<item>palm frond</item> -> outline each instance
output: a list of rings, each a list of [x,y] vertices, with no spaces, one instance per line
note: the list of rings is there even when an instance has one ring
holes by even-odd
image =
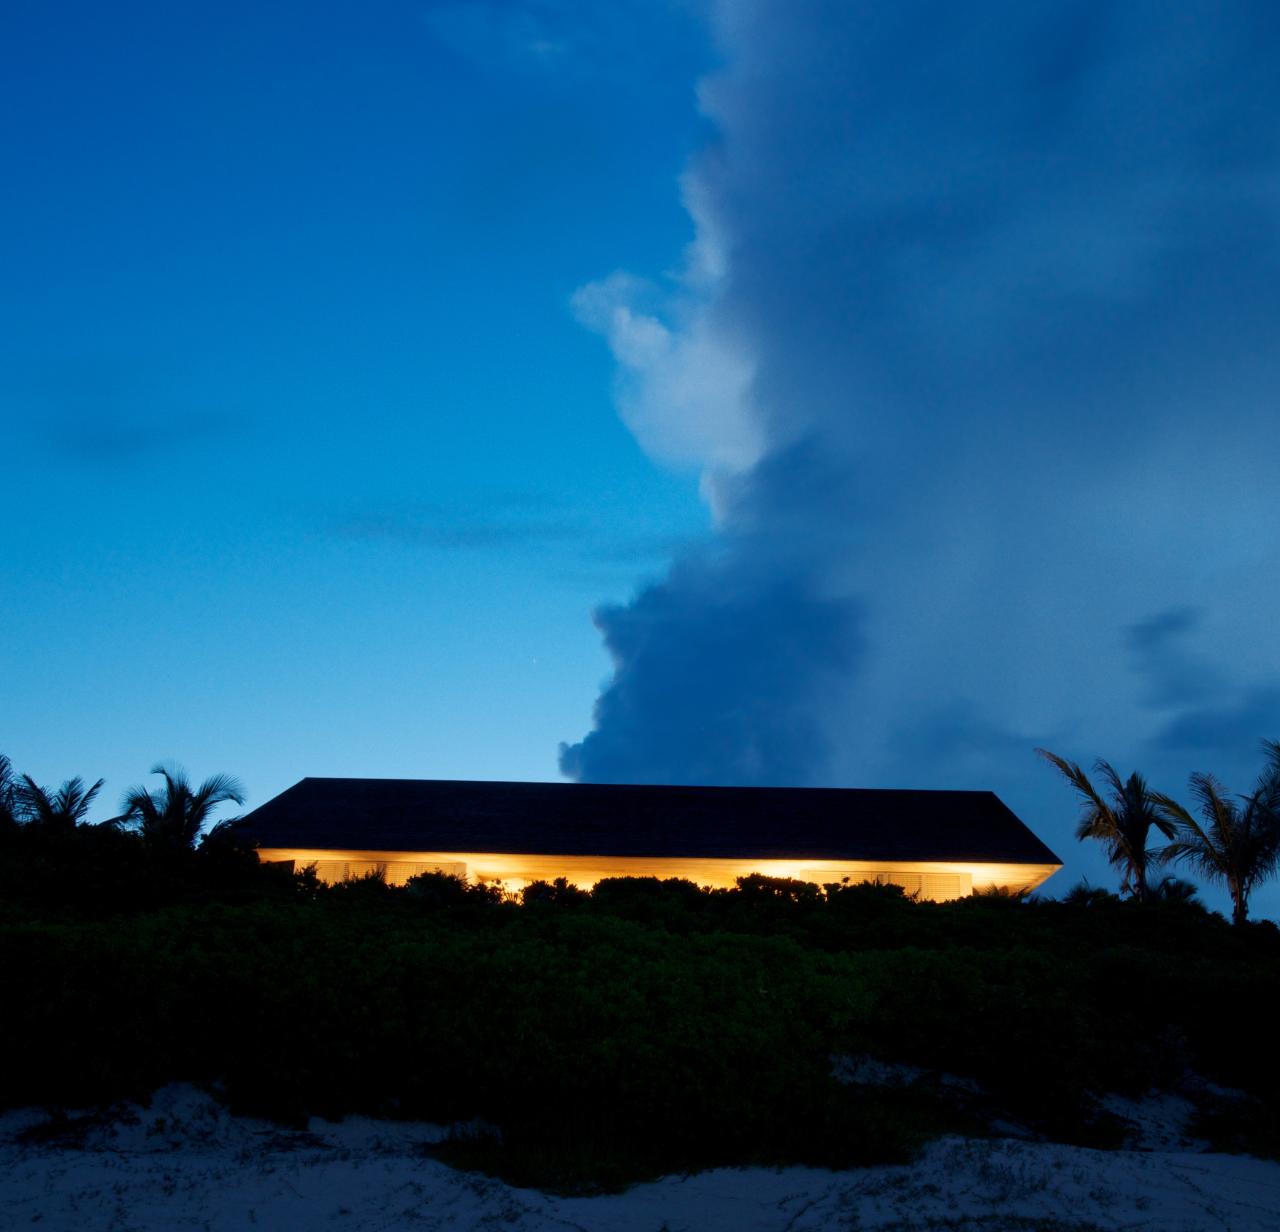
[[[157,763],[151,772],[162,777],[164,785],[152,791],[137,786],[127,793],[124,802],[124,817],[136,825],[145,839],[163,849],[173,850],[194,848],[213,809],[225,802],[243,803],[244,789],[234,776],[222,774],[213,775],[194,790],[185,770],[175,764]]]
[[[0,754],[0,824],[16,825],[24,819],[24,812],[20,781],[14,772],[11,761],[6,755]]]
[[[1111,790],[1113,797],[1124,798],[1126,791],[1126,785],[1112,764],[1100,758],[1094,762],[1094,772],[1101,776]]]
[[[121,823],[136,823],[143,829],[155,825],[159,815],[160,807],[156,799],[150,791],[143,786],[137,785],[127,790],[122,799],[120,817],[114,820]]]
[[[101,778],[87,788],[82,777],[77,776],[63,782],[57,790],[53,791],[38,784],[28,775],[23,774],[21,785],[18,789],[23,807],[30,819],[38,824],[63,828],[77,826],[85,817],[104,783]]]
[[[1164,876],[1151,887],[1153,898],[1159,901],[1170,902],[1192,902],[1198,897],[1197,887],[1192,883],[1173,876]]]
[[[18,789],[20,793],[24,809],[32,820],[44,824],[56,815],[49,789],[43,787],[25,773],[21,777],[21,785]]]
[[[1183,825],[1196,825],[1191,815],[1178,801],[1164,793],[1152,792],[1150,797],[1151,801],[1157,812],[1172,824],[1175,829]]]
[[[1264,739],[1260,742],[1267,761],[1268,771],[1280,776],[1280,741]]]
[[[1056,767],[1086,802],[1102,811],[1108,810],[1106,805],[1079,764],[1070,761],[1044,748],[1037,747],[1035,752]]]
[[[1055,767],[1075,790],[1081,801],[1082,809],[1076,832],[1077,839],[1099,838],[1106,840],[1114,833],[1113,817],[1110,808],[1099,794],[1080,765],[1070,761],[1043,748],[1036,748],[1036,753]]]
[[[195,792],[192,798],[193,807],[199,809],[202,816],[218,805],[229,801],[238,804],[244,804],[245,794],[243,785],[233,776],[225,774],[217,774],[206,779]]]
[[[55,803],[65,819],[77,822],[85,817],[94,800],[103,787],[105,780],[100,779],[86,789],[83,779],[78,776],[63,783],[55,797]]]
[[[1149,848],[1148,837],[1153,826],[1170,839],[1176,834],[1175,824],[1160,813],[1153,803],[1153,793],[1145,778],[1136,772],[1123,780],[1112,764],[1102,759],[1095,761],[1094,771],[1111,795],[1107,800],[1078,764],[1043,749],[1036,752],[1057,768],[1075,790],[1083,806],[1075,834],[1081,839],[1097,839],[1105,844],[1109,861],[1120,870],[1123,888],[1143,899],[1147,894],[1146,870],[1151,860],[1159,858],[1159,853]]]
[[[1257,803],[1256,807],[1260,807],[1273,814],[1280,820],[1280,742],[1264,740],[1261,742],[1266,758],[1266,762],[1258,778],[1253,796]]]

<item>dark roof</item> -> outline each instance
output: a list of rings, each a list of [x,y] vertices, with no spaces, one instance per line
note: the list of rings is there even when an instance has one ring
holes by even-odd
[[[1058,859],[992,792],[858,789],[655,786],[472,781],[306,778],[245,817],[246,834],[262,847],[285,848],[667,857],[907,861],[923,860],[1058,864]]]

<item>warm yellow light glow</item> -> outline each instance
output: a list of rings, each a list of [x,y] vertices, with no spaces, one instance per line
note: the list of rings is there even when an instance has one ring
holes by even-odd
[[[401,884],[422,871],[439,870],[482,882],[501,881],[507,890],[515,893],[534,880],[552,881],[560,876],[586,890],[605,877],[683,878],[708,887],[732,888],[737,878],[755,873],[771,877],[791,878],[818,883],[880,881],[898,885],[926,900],[941,901],[966,896],[980,889],[1034,890],[1062,866],[1058,864],[1019,864],[893,861],[760,860],[517,854],[462,852],[429,852],[263,848],[258,853],[263,861],[293,861],[297,869],[315,863],[320,880],[332,883],[382,867],[390,884]]]

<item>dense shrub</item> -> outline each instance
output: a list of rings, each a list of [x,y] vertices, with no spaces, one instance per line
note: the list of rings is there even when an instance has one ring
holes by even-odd
[[[374,877],[332,888],[269,866],[234,848],[158,855],[127,835],[84,827],[56,837],[11,829],[0,835],[0,978],[9,995],[0,1023],[0,1047],[14,1062],[0,1070],[0,1103],[78,1103],[141,1095],[175,1078],[220,1084],[234,1107],[291,1121],[357,1111],[488,1125],[453,1141],[454,1158],[498,1167],[517,1179],[565,1184],[725,1162],[802,1160],[826,1165],[905,1157],[927,1134],[973,1124],[975,1109],[927,1079],[895,1091],[843,1085],[832,1078],[833,1057],[856,1053],[974,1080],[979,1101],[1058,1136],[1090,1139],[1092,1091],[1137,1091],[1176,1079],[1187,1067],[1246,1092],[1254,1107],[1274,1107],[1280,1084],[1273,1025],[1258,1009],[1280,996],[1280,932],[1267,923],[1235,928],[1191,902],[1134,903],[1093,895],[1065,903],[976,898],[949,904],[915,903],[890,886],[810,886],[751,877],[734,891],[709,891],[685,882],[614,878],[587,894],[559,882],[529,886],[519,907],[495,890],[428,873],[397,889]],[[1218,1116],[1222,1138],[1245,1140],[1234,1105]],[[1265,1126],[1247,1141],[1271,1141]]]

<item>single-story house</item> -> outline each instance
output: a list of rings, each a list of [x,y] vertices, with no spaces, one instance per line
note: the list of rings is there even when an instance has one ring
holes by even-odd
[[[390,883],[402,883],[420,872],[438,870],[516,891],[531,882],[562,877],[585,889],[608,877],[684,878],[704,886],[727,887],[751,872],[819,883],[877,881],[895,884],[926,900],[950,900],[983,888],[1034,889],[1062,866],[1056,855],[990,791],[660,786],[431,780],[393,780],[308,777],[245,816],[243,827],[264,861],[291,861],[298,869],[313,864],[320,879],[330,883],[381,869]]]

